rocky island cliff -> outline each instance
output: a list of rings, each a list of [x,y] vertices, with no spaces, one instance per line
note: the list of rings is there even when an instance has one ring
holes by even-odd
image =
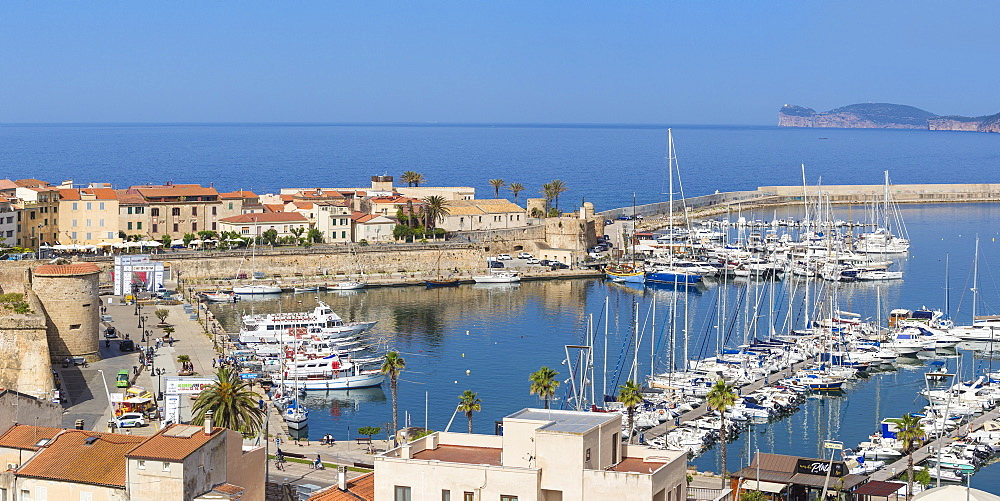
[[[824,112],[817,112],[810,108],[785,104],[779,112],[779,127],[854,128],[888,128],[990,132],[1000,132],[1000,113],[994,115],[977,117],[949,116],[940,116],[912,106],[883,103],[866,103],[850,105]]]

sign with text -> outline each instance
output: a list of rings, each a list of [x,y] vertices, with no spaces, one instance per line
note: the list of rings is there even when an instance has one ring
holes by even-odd
[[[827,472],[830,471],[831,463],[827,461],[811,459],[798,459],[796,466],[796,473],[812,474],[817,475],[827,475]],[[848,472],[843,462],[832,462],[833,471],[829,473],[833,477],[843,477]]]
[[[209,378],[200,378],[178,377],[176,378],[166,378],[165,384],[166,386],[166,393],[175,395],[182,394],[197,394],[211,386],[215,381],[215,379]]]

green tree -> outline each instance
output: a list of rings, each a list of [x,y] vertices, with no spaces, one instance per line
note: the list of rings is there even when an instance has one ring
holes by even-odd
[[[299,245],[305,242],[302,236],[306,231],[306,228],[302,227],[290,228],[289,231],[294,237]]]
[[[420,183],[426,181],[423,175],[414,171],[407,171],[402,174],[401,179],[402,181],[407,183],[408,186],[413,187],[419,187]]]
[[[725,413],[727,409],[733,406],[737,398],[733,385],[720,378],[711,388],[705,399],[709,409],[718,411],[720,415],[720,449],[722,465],[722,475],[725,479],[728,474],[726,464],[727,441],[726,432]]]
[[[213,425],[238,431],[246,437],[255,436],[261,431],[266,413],[258,405],[258,395],[250,389],[249,382],[240,379],[238,373],[226,367],[220,367],[216,374],[217,381],[199,394],[193,405],[194,416],[191,424],[203,425],[207,411],[213,411]]]
[[[633,380],[627,380],[624,384],[619,386],[619,391],[616,399],[627,408],[629,439],[630,444],[634,433],[634,417],[637,406],[643,402],[643,398],[641,392],[641,388]]]
[[[393,229],[393,236],[395,240],[406,240],[413,236],[413,230],[410,228],[401,224],[396,224]]]
[[[165,335],[165,336],[169,337],[175,330],[173,326],[167,326],[162,329]]]
[[[204,240],[215,240],[219,238],[219,234],[213,230],[202,230],[197,232],[199,239]]]
[[[378,434],[382,431],[380,427],[365,426],[358,429],[359,434],[368,436],[369,440],[371,440],[371,437]]]
[[[425,228],[429,229],[434,227],[438,221],[443,222],[445,216],[449,214],[448,203],[446,199],[441,196],[433,195],[424,199]]]
[[[913,452],[923,441],[926,437],[925,430],[920,422],[920,418],[908,413],[903,415],[900,419],[896,421],[897,432],[896,433],[897,439],[903,443],[903,452],[908,455],[907,478],[907,500],[912,499],[913,485],[914,476],[913,471],[914,464],[913,457]]]
[[[310,228],[306,236],[306,241],[313,243],[323,243],[323,233],[316,228]]]
[[[750,490],[748,491],[744,491],[740,494],[739,501],[767,501],[767,497],[763,492],[755,490]]]
[[[549,400],[554,394],[560,383],[555,378],[559,373],[551,369],[546,366],[542,366],[539,370],[530,374],[528,379],[531,383],[529,388],[530,394],[538,394],[544,401],[544,408],[549,410]]]
[[[561,194],[567,192],[568,188],[564,182],[560,180],[556,179],[548,183],[550,187],[553,197],[555,208],[559,209],[559,198]]]
[[[185,354],[184,354],[177,356],[177,362],[184,364],[185,364],[191,361],[190,356]]]
[[[544,183],[541,187],[540,192],[543,196],[546,202],[545,206],[547,213],[550,206],[555,197],[555,194],[552,187],[551,183]]]
[[[197,235],[193,233],[187,233],[183,235],[182,239],[185,247],[189,246],[191,241],[195,240],[197,237]]]
[[[390,380],[390,385],[392,405],[392,425],[393,427],[392,434],[394,437],[398,430],[397,391],[398,378],[400,373],[405,369],[405,360],[395,351],[389,351],[385,356],[384,361],[381,367],[381,373],[387,375]]]
[[[171,244],[173,240],[171,236],[169,234],[165,234],[161,237],[161,241],[163,248],[170,248]]]
[[[477,412],[481,411],[481,401],[478,397],[478,393],[473,392],[470,390],[466,390],[458,397],[459,401],[458,410],[465,413],[468,421],[468,433],[473,434],[473,412]]]
[[[166,324],[166,319],[169,315],[170,311],[165,308],[160,308],[155,310],[154,311],[154,315],[160,320],[159,324]]]
[[[525,191],[525,188],[522,183],[516,182],[512,183],[508,186],[508,190],[512,192],[513,194],[514,203],[517,203],[518,194],[523,191]]]
[[[261,235],[263,243],[273,246],[277,244],[278,234],[276,230],[272,228],[265,231]]]
[[[494,188],[495,192],[495,198],[498,199],[499,197],[499,190],[506,185],[505,181],[502,179],[489,179],[489,184]]]

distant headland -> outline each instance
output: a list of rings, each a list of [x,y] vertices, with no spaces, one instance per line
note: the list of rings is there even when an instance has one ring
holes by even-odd
[[[912,106],[883,103],[865,103],[850,105],[820,113],[810,108],[786,104],[779,110],[779,127],[855,128],[888,128],[986,132],[1000,133],[1000,112],[994,115],[975,117],[953,116],[940,116]]]

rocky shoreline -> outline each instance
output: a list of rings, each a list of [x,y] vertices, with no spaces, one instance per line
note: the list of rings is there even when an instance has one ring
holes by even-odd
[[[1000,113],[988,116],[968,117],[954,115],[941,116],[910,106],[885,103],[866,103],[850,105],[825,112],[817,112],[813,109],[794,105],[784,105],[779,111],[777,124],[781,127],[846,128],[880,128],[985,132],[1000,133]]]

